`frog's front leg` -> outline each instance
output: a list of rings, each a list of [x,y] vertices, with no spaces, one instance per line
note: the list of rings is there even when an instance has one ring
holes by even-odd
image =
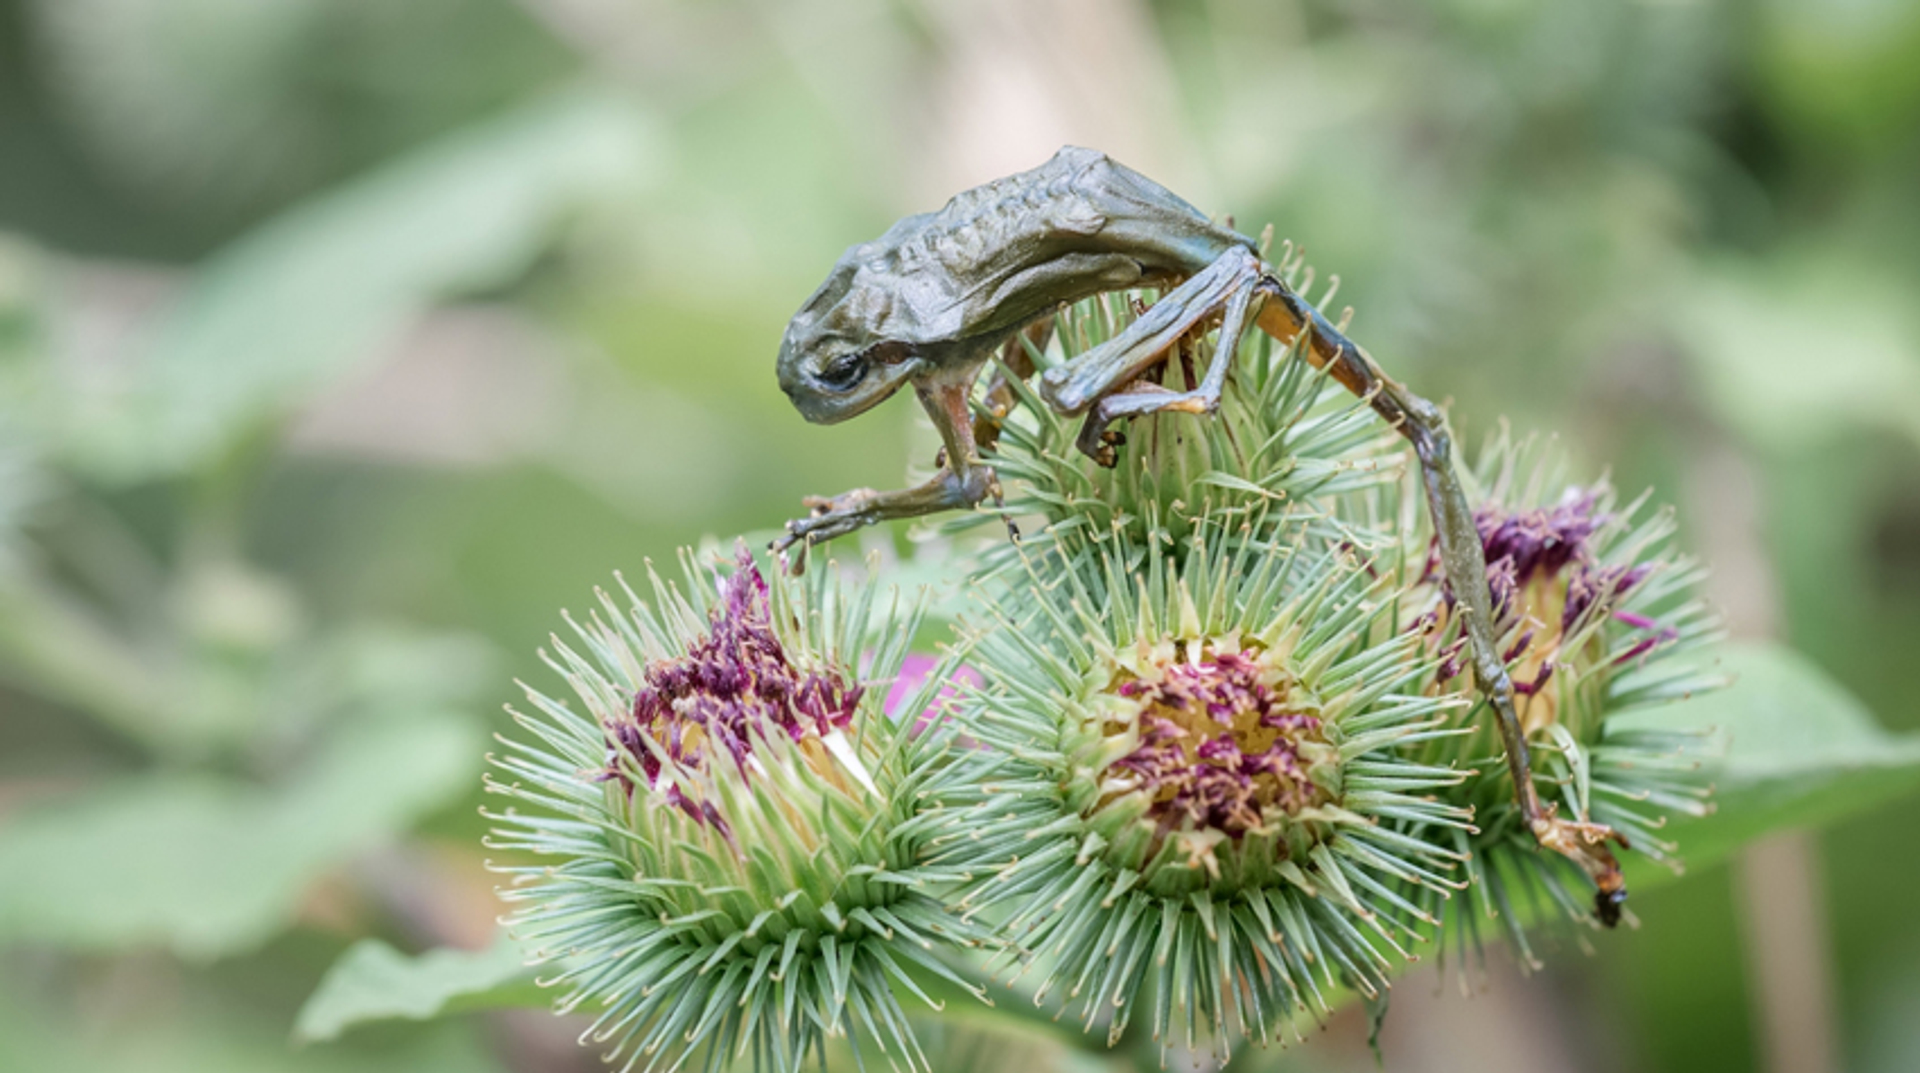
[[[946,510],[972,507],[993,495],[995,480],[990,468],[975,464],[960,472],[945,467],[931,479],[911,488],[882,491],[866,488],[856,489],[831,497],[807,497],[802,503],[814,512],[806,518],[787,522],[787,534],[774,543],[774,550],[783,551],[801,540],[814,545],[890,519],[917,517]]]
[[[943,461],[940,471],[927,481],[907,489],[880,491],[859,488],[833,497],[810,497],[802,502],[813,512],[808,517],[787,522],[786,534],[771,545],[779,554],[798,543],[803,553],[794,557],[791,564],[796,573],[804,567],[804,548],[888,520],[922,516],[947,510],[970,508],[989,498],[999,499],[1000,489],[993,470],[978,460],[967,402],[981,363],[975,361],[940,369],[914,382],[915,392],[943,439]]]

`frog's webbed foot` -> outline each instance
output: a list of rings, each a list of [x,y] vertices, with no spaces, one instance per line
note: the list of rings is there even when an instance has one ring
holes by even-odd
[[[1121,431],[1105,427],[1110,419],[1104,418],[1096,411],[1088,414],[1076,439],[1076,448],[1105,468],[1113,468],[1117,463],[1117,449],[1127,442],[1127,436]]]
[[[808,517],[787,522],[785,534],[770,545],[773,551],[783,554],[798,543],[803,551],[792,558],[791,567],[797,573],[804,568],[804,549],[877,523],[898,518],[916,517],[951,509],[971,508],[987,498],[999,496],[998,482],[990,467],[974,464],[960,474],[946,467],[926,482],[908,489],[880,491],[862,487],[833,497],[806,497],[802,503],[811,510]]]
[[[1596,888],[1594,900],[1595,916],[1606,928],[1618,924],[1627,895],[1623,874],[1616,859],[1606,845],[1609,841],[1618,843],[1622,849],[1629,848],[1628,839],[1606,825],[1559,818],[1551,806],[1531,821],[1531,831],[1541,846],[1570,860],[1592,879]]]

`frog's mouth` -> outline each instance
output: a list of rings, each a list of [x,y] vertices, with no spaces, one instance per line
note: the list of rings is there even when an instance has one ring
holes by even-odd
[[[833,424],[858,416],[887,400],[918,372],[919,361],[907,361],[897,365],[876,368],[858,387],[847,393],[832,395],[815,395],[804,402],[796,398],[796,404],[808,421],[819,424]]]
[[[814,369],[781,377],[781,387],[807,421],[818,424],[833,424],[859,416],[892,396],[901,386],[923,370],[925,362],[900,348],[885,345],[837,358]]]

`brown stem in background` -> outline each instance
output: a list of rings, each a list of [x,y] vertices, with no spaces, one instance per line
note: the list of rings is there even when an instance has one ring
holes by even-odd
[[[1778,832],[1749,845],[1738,858],[1735,871],[1735,897],[1744,941],[1752,1016],[1764,1067],[1772,1073],[1831,1073],[1839,1068],[1830,949],[1817,838],[1811,831]],[[1761,536],[1763,511],[1758,476],[1750,460],[1724,441],[1714,440],[1695,453],[1686,476],[1690,518],[1712,570],[1707,593],[1723,609],[1731,636],[1756,639],[1777,634],[1779,621],[1777,586]]]

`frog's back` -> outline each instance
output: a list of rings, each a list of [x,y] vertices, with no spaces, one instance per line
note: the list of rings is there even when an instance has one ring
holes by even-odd
[[[1036,243],[1063,242],[1082,246],[1117,224],[1124,233],[1143,223],[1181,231],[1199,231],[1214,237],[1232,234],[1214,227],[1203,213],[1162,186],[1096,150],[1066,145],[1047,161],[1031,170],[1006,176],[956,194],[939,211],[905,218],[873,246],[891,247],[900,268],[911,270],[936,264],[962,275],[1005,251],[1024,256]]]
[[[1250,240],[1212,224],[1198,209],[1158,184],[1095,150],[1066,146],[1040,166],[958,193],[936,212],[903,217],[878,239],[849,248],[802,316],[835,320],[847,333],[919,343],[953,339],[1027,318],[1052,305],[1109,287],[1115,278],[1110,270],[1065,293],[1021,287],[1036,269],[1065,260],[1103,258],[1108,266],[1125,261],[1133,278],[1180,277],[1197,272],[1233,243],[1251,246]],[[838,307],[838,316],[826,318],[828,307]]]
[[[1062,230],[1082,234],[1095,232],[1106,222],[1100,205],[1114,164],[1104,153],[1068,145],[1038,167],[994,180],[954,195],[940,211],[927,217],[925,233],[929,238],[972,236],[983,245],[1000,246],[1033,237],[1036,232]]]

